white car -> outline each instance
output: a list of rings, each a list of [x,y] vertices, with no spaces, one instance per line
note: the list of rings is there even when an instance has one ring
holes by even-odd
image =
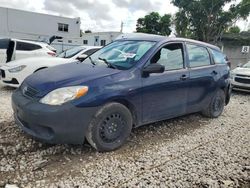
[[[4,65],[6,63],[16,60],[30,57],[47,56],[55,56],[56,54],[56,49],[43,42],[37,42],[25,40],[14,39],[4,38],[5,39],[0,39],[0,66]]]
[[[50,67],[64,64],[74,62],[79,60],[82,61],[90,55],[102,47],[96,46],[80,46],[65,51],[60,54],[56,57],[51,58],[45,57],[36,57],[17,60],[4,65],[4,66],[0,67],[0,75],[1,81],[3,85],[7,85],[13,87],[19,87],[25,78],[37,71]]]
[[[249,62],[245,64],[242,66],[240,66],[235,69],[231,71],[231,79],[232,89],[237,90],[246,91],[250,91],[250,60]]]

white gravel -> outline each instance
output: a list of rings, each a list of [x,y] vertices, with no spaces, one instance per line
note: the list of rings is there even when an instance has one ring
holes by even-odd
[[[13,119],[11,107],[11,95],[13,89],[0,86],[0,187],[15,185],[19,187],[216,187],[250,187],[250,94],[240,93],[234,93],[229,105],[225,109],[223,115],[217,119],[208,119],[196,114],[186,116],[141,127],[134,130],[127,144],[117,151],[108,153],[99,153],[94,150],[88,145],[80,146],[58,145],[49,145],[38,142],[34,140],[22,132],[16,125]]]

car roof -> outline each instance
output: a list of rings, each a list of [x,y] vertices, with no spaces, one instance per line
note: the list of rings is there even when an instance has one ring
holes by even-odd
[[[46,42],[42,42],[29,40],[22,39],[10,38],[0,38],[1,39],[12,40],[22,42],[30,43],[39,45],[43,46],[47,46],[48,44]]]
[[[220,51],[220,48],[214,45],[207,43],[191,39],[175,37],[170,37],[158,35],[149,34],[141,33],[133,33],[129,34],[123,34],[117,37],[116,40],[143,40],[147,41],[162,42],[171,42],[171,41],[175,42],[177,41],[181,42],[185,42],[196,43],[194,44],[205,46],[214,49],[218,51]]]

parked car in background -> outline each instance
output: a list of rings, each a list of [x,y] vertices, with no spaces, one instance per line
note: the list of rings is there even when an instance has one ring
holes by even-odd
[[[14,87],[19,87],[20,85],[26,77],[36,72],[46,68],[67,63],[70,63],[78,60],[83,61],[86,57],[90,55],[102,47],[94,46],[80,46],[65,51],[60,54],[56,57],[50,58],[52,57],[36,57],[17,60],[4,65],[4,66],[0,67],[1,76],[0,77],[3,84],[6,85]]]
[[[250,91],[250,60],[249,62],[245,64],[242,66],[240,66],[231,71],[231,77],[232,89],[237,90],[246,91]]]
[[[104,47],[87,58],[81,63],[71,63],[54,67],[40,71],[28,77],[18,89],[12,94],[12,103],[15,118],[18,125],[27,133],[40,140],[51,143],[61,143],[82,144],[85,138],[97,151],[112,151],[123,145],[131,133],[131,129],[142,125],[191,113],[200,112],[209,118],[215,118],[221,115],[225,106],[230,100],[230,79],[229,68],[222,53],[219,48],[209,44],[193,40],[152,35],[135,35],[132,37],[120,39]]]
[[[47,44],[48,43],[39,42],[24,40],[15,39],[3,38],[5,39],[0,39],[0,66],[4,65],[6,63],[16,60],[30,57],[49,56],[55,56],[56,54],[56,49]]]

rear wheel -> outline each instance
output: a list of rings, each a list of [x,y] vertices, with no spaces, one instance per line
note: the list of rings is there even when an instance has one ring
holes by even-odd
[[[123,105],[119,103],[109,103],[104,106],[99,110],[90,124],[87,131],[86,137],[88,141],[91,145],[93,147],[97,150],[102,152],[105,151],[111,151],[116,149],[120,147],[125,143],[131,132],[132,126],[132,116],[129,110]]]
[[[225,103],[225,95],[224,91],[220,89],[220,90],[217,91],[215,95],[212,99],[208,107],[202,111],[202,114],[207,117],[211,118],[215,118],[219,117],[222,113],[224,109]]]

